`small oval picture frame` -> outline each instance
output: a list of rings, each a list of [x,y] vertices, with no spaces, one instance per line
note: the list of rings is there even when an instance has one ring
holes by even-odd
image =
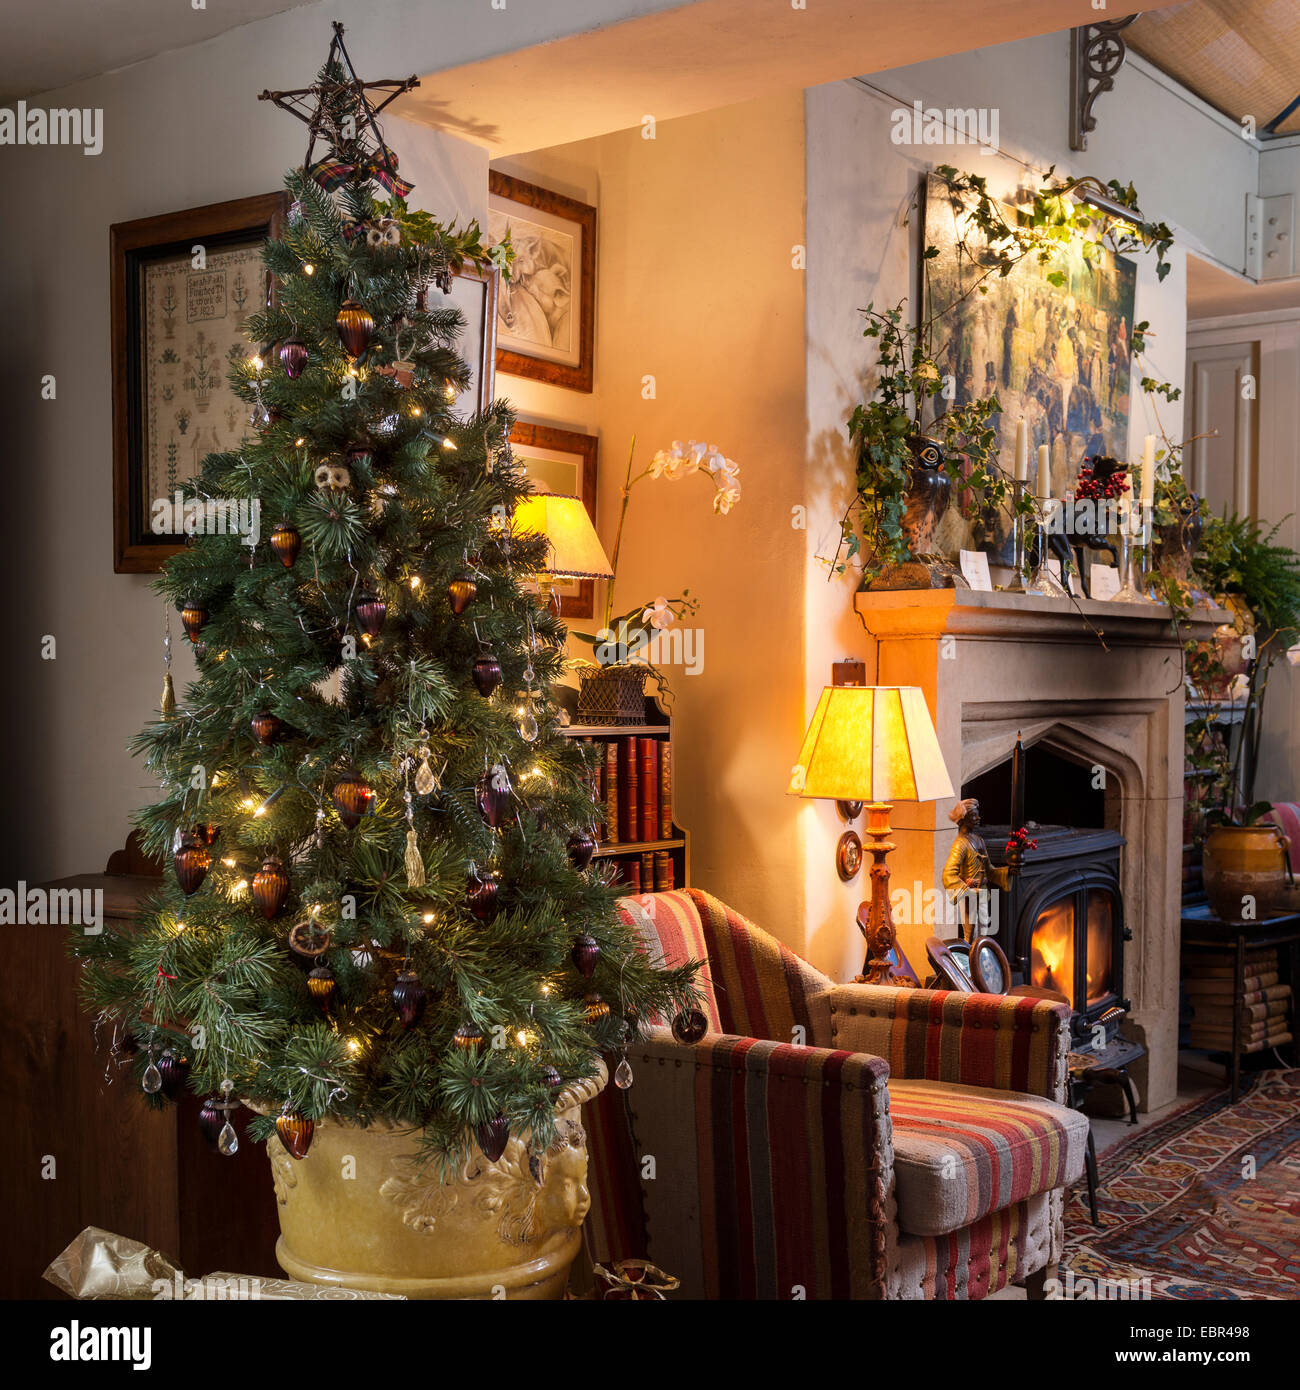
[[[972,982],[978,992],[999,995],[1007,993],[1012,984],[1009,962],[994,938],[990,936],[980,936],[970,944],[970,966]]]
[[[836,850],[836,867],[841,880],[847,882],[856,877],[862,865],[863,849],[860,838],[854,830],[847,830],[840,836]]]

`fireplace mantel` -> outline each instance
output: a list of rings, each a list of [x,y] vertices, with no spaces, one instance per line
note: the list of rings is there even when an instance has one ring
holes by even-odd
[[[1171,608],[1160,604],[1119,604],[1105,600],[1054,598],[1004,592],[947,589],[859,592],[854,603],[865,629],[876,639],[936,637],[947,634],[1018,641],[1090,641],[1102,645],[1132,645],[1173,648],[1180,642],[1173,629]],[[1196,641],[1210,636],[1215,627],[1232,619],[1225,610],[1215,607],[1194,610],[1186,635]]]
[[[1017,735],[1087,768],[1104,770],[1108,826],[1124,835],[1121,874],[1126,916],[1135,936],[1125,959],[1125,990],[1134,1002],[1125,1029],[1148,1048],[1148,1064],[1136,1074],[1146,1107],[1154,1109],[1175,1097],[1184,738],[1182,640],[1206,638],[1230,616],[1220,609],[1198,609],[1180,637],[1167,607],[963,590],[860,592],[855,607],[871,640],[870,680],[879,685],[918,685],[926,693],[954,790],[1008,757]],[[926,937],[956,932],[899,907],[898,891],[935,890],[956,831],[947,817],[955,798],[936,803],[899,804],[892,818],[899,847],[892,858],[896,921],[904,949],[918,970],[924,969]],[[1032,785],[1027,788],[1027,814],[1034,816]]]

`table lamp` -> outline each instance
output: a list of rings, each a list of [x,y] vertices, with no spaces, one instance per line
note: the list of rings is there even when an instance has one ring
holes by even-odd
[[[537,573],[539,589],[549,604],[556,579],[610,579],[613,572],[585,506],[578,497],[546,493],[534,493],[522,499],[515,510],[512,528],[515,534],[533,533],[543,535],[548,543],[545,567]]]
[[[951,796],[953,791],[926,702],[919,686],[834,686],[823,689],[792,773],[789,792],[803,797],[865,803],[867,851],[874,859],[870,871],[872,891],[866,927],[867,953],[860,981],[876,984],[897,983],[890,958],[897,943],[889,899],[889,871],[886,859],[891,849],[889,817],[895,801],[929,801]]]

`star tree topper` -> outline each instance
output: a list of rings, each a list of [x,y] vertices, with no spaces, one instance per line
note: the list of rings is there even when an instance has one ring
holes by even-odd
[[[343,40],[344,26],[335,20],[333,38],[326,61],[315,84],[303,89],[261,92],[258,100],[268,100],[302,120],[309,128],[309,141],[303,167],[329,192],[351,179],[375,179],[394,195],[404,199],[414,187],[397,175],[397,159],[385,143],[375,117],[399,96],[421,85],[417,76],[363,83],[357,76]],[[330,155],[313,164],[313,157],[318,139],[327,143]],[[371,92],[385,94],[375,105],[367,94]]]

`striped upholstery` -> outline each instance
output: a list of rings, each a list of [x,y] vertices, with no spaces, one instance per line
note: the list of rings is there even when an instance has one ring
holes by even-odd
[[[980,1298],[1043,1267],[1060,1252],[1061,1175],[1073,1173],[1073,1129],[1038,1099],[1063,1094],[1066,1010],[1050,1002],[834,984],[710,895],[689,890],[620,900],[651,954],[673,964],[703,958],[710,1032],[695,1046],[679,1045],[660,1028],[628,1050],[634,1078],[630,1091],[610,1087],[585,1108],[592,1207],[585,1234],[593,1260],[647,1258],[681,1279],[681,1296],[703,1298]],[[915,1214],[899,1222],[898,1206],[912,1203],[940,1130],[951,1159],[953,1202],[963,1213],[957,1229]],[[790,1045],[801,1027],[814,1046]],[[1020,1097],[989,1097],[986,1090],[1028,1093]]]
[[[898,1243],[895,1270],[890,1274],[889,1297],[896,1299],[922,1299],[932,1301],[975,1300],[985,1298],[1046,1264],[1046,1228],[1050,1220],[1045,1197],[1039,1196],[1007,1209],[989,1214],[964,1229],[935,1237],[904,1236]]]
[[[655,1162],[655,1178],[643,1185],[649,1248],[653,1262],[680,1278],[684,1297],[721,1299],[864,1298],[884,1292],[884,1190],[876,1164],[886,1112],[885,1067],[877,1058],[730,1036],[707,1036],[683,1062],[680,1046],[658,1040],[630,1050],[635,1082],[627,1094],[633,1130]]]
[[[1083,1171],[1089,1120],[1077,1111],[1038,1097],[928,1081],[891,1080],[889,1086],[899,1226],[903,1231],[922,1236],[945,1236],[992,1213],[1076,1181]]]
[[[1270,810],[1260,819],[1280,827],[1287,838],[1289,866],[1293,875],[1300,872],[1300,805],[1293,803],[1273,803]]]
[[[1068,1052],[1068,1010],[1065,1005],[1030,998],[859,985],[835,986],[819,1004],[819,1009],[829,1008],[829,1029],[824,1037],[818,1028],[815,1041],[885,1057],[893,1077],[938,1081],[1033,1094],[1063,1102],[1065,1095],[1065,1064]]]
[[[724,1033],[783,1042],[795,1039],[794,1028],[802,1027],[801,1042],[811,1032],[810,1001],[828,988],[831,982],[780,942],[707,893],[687,889],[702,922],[708,953],[710,974]]]
[[[623,919],[637,930],[651,960],[674,969],[693,960],[709,960],[704,927],[693,896],[685,890],[620,898],[618,906]],[[711,963],[696,975],[704,994],[700,1005],[708,1018],[711,1032],[724,1032],[712,983]]]

